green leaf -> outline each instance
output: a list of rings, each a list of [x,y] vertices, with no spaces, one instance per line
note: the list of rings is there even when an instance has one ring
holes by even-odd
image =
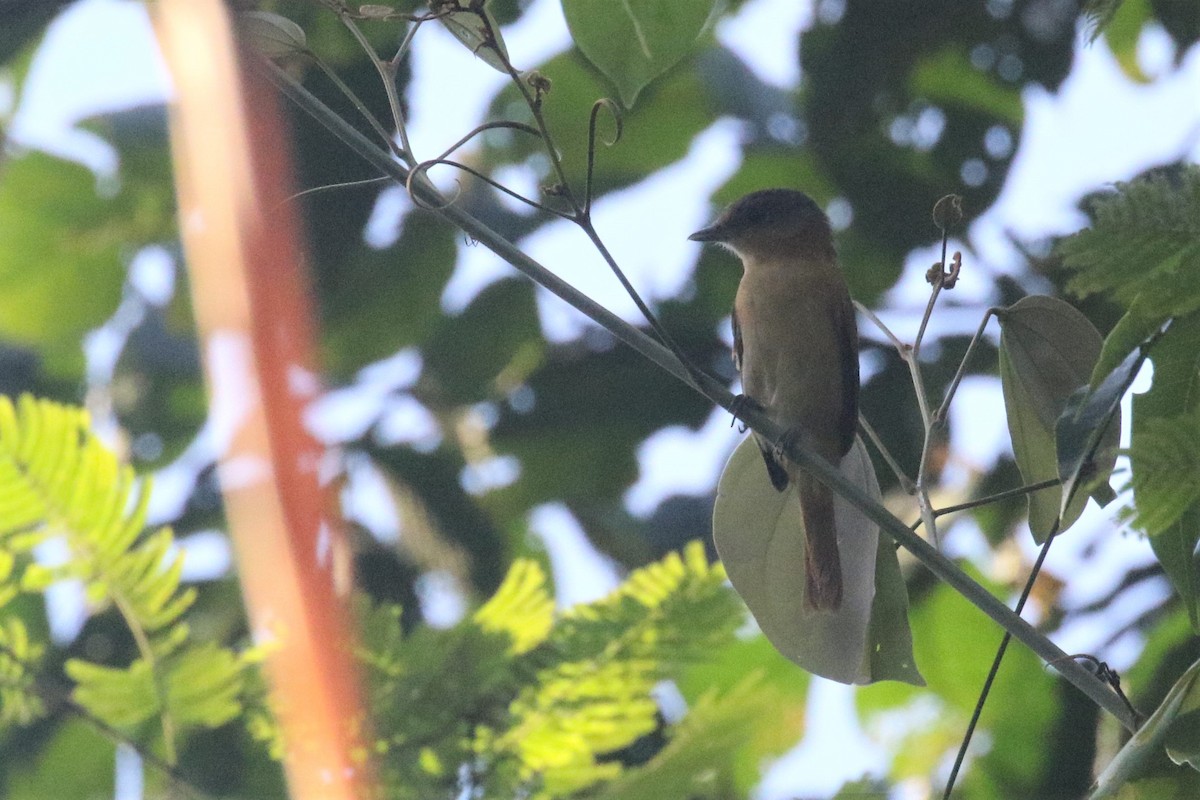
[[[1015,459],[1025,483],[1034,483],[1058,477],[1060,456],[1056,447],[1056,425],[1072,393],[1079,387],[1086,385],[1101,351],[1102,341],[1097,330],[1080,312],[1062,300],[1045,296],[1028,296],[996,314],[1002,328],[999,361],[1006,411]],[[1078,518],[1087,502],[1087,495],[1076,496],[1067,508],[1063,508],[1062,487],[1051,487],[1028,494],[1030,529],[1038,543],[1044,541],[1062,515],[1058,531],[1066,530]],[[1119,435],[1119,424],[1106,429],[1104,444],[1115,449]],[[1096,475],[1107,475],[1114,465],[1110,462],[1097,466]]]
[[[939,106],[952,106],[981,113],[997,120],[1019,127],[1023,118],[1023,107],[1019,87],[1005,84],[991,74],[973,66],[965,48],[958,46],[950,46],[924,60],[913,69],[910,78],[910,91]]]
[[[1200,312],[1174,321],[1149,351],[1154,367],[1153,385],[1148,391],[1133,398],[1132,412],[1131,459],[1134,495],[1137,511],[1135,523],[1149,534],[1151,546],[1187,609],[1192,627],[1200,632],[1200,580],[1194,555],[1200,536],[1200,508],[1195,467],[1184,466],[1182,471],[1171,469],[1166,456],[1172,452],[1189,464],[1195,456],[1198,435],[1196,415],[1200,410]]]
[[[706,100],[706,89],[696,69],[676,69],[641,95],[637,107],[625,114],[622,139],[611,147],[603,144],[611,140],[614,127],[606,112],[598,120],[599,139],[595,156],[593,189],[596,196],[643,180],[649,174],[686,156],[695,136],[712,123]],[[587,144],[590,110],[597,99],[611,91],[578,51],[570,50],[538,66],[536,70],[552,82],[553,87],[541,107],[547,126],[559,144],[567,181],[577,194],[582,194],[587,165]],[[492,169],[502,164],[543,164],[540,183],[551,184],[559,180],[545,159],[541,139],[525,135],[483,136],[485,163]],[[509,84],[496,96],[490,107],[490,115],[528,122],[532,120],[517,89]]]
[[[172,659],[167,670],[166,685],[166,705],[173,721],[179,725],[197,725],[211,728],[219,726],[237,717],[242,709],[240,698],[244,684],[244,664],[232,651],[210,642],[190,647]]]
[[[702,797],[735,796],[731,793],[714,794],[714,787],[726,787],[736,771],[738,754],[745,749],[764,719],[784,724],[780,714],[779,689],[763,684],[760,674],[750,674],[722,695],[709,690],[693,703],[683,721],[672,731],[669,743],[648,763],[627,771],[596,795],[597,800],[689,800]]]
[[[249,11],[238,15],[237,20],[239,30],[253,48],[269,58],[278,58],[308,52],[306,37],[303,29],[292,20],[275,13],[259,11]]]
[[[159,712],[160,707],[152,666],[143,659],[138,659],[125,669],[102,666],[79,659],[70,659],[64,665],[64,672],[76,685],[72,695],[74,700],[92,714],[106,723],[118,728],[131,727],[149,719]]]
[[[1057,465],[1063,508],[1086,499],[1086,493],[1078,493],[1079,488],[1106,482],[1112,471],[1120,429],[1120,401],[1136,377],[1145,358],[1144,351],[1133,353],[1092,392],[1084,385],[1074,392],[1057,423],[1055,434],[1058,457]]]
[[[84,362],[80,341],[85,333],[101,324],[117,308],[125,274],[120,252],[134,244],[130,220],[115,212],[115,202],[98,197],[95,177],[84,167],[36,152],[6,160],[0,176],[0,337],[9,342],[36,348],[50,372],[62,377],[78,375]]]
[[[454,11],[439,18],[442,24],[475,55],[498,71],[507,75],[508,70],[504,63],[508,60],[508,53],[502,37],[499,25],[488,9],[486,2],[480,2],[477,10]],[[436,11],[442,6],[455,7],[460,4],[455,0],[441,0],[431,3],[431,7]]]
[[[1088,800],[1100,800],[1114,796],[1121,787],[1138,776],[1143,765],[1164,745],[1168,745],[1168,752],[1174,760],[1178,755],[1178,763],[1195,758],[1200,742],[1194,726],[1189,721],[1176,730],[1175,725],[1182,716],[1200,713],[1200,691],[1197,686],[1197,679],[1200,675],[1200,661],[1197,661],[1181,676],[1152,715],[1129,740],[1098,777]]]
[[[24,624],[18,616],[10,615],[0,621],[0,728],[12,725],[27,725],[45,714],[44,705],[35,688],[36,673],[33,669],[42,656],[45,647],[31,640]]]
[[[1139,83],[1148,83],[1151,79],[1142,71],[1137,59],[1138,44],[1143,27],[1153,18],[1149,0],[1093,0],[1089,5],[1088,14],[1094,15],[1095,27],[1094,35],[1102,33],[1118,63],[1127,77]]]
[[[1184,316],[1200,308],[1200,224],[1200,166],[1189,165],[1172,172],[1160,171],[1117,186],[1115,192],[1097,197],[1092,201],[1093,225],[1058,243],[1064,267],[1074,272],[1067,288],[1082,297],[1100,293],[1128,306],[1131,318],[1123,321],[1122,336],[1105,349],[1104,365],[1116,364],[1144,338],[1172,317]],[[1118,340],[1127,349],[1122,352],[1115,346]]]
[[[917,683],[921,680],[913,664],[905,611],[906,595],[897,564],[878,560],[878,553],[889,550],[894,563],[895,549],[880,545],[878,527],[842,498],[834,498],[845,593],[842,606],[836,613],[813,613],[805,608],[803,571],[805,540],[799,503],[794,487],[779,493],[770,485],[757,444],[749,437],[734,451],[720,479],[713,519],[714,541],[731,580],[768,639],[784,655],[809,672],[845,683],[868,683],[889,678]],[[880,494],[870,460],[860,440],[841,464],[841,473],[878,499]]]
[[[692,50],[706,29],[717,4],[714,0],[562,0],[563,11],[574,42],[588,59],[617,87],[621,103],[627,108],[632,108],[639,94],[652,80],[677,63]]]

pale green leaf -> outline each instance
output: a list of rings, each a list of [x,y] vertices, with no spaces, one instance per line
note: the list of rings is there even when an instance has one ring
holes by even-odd
[[[159,697],[156,691],[154,673],[149,663],[141,659],[134,661],[126,670],[94,664],[80,659],[70,659],[64,665],[64,671],[76,684],[73,694],[73,699],[89,712],[109,725],[121,728],[136,725],[156,715],[160,709]]]
[[[1100,800],[1113,797],[1122,786],[1138,777],[1144,764],[1169,741],[1173,749],[1169,754],[1189,759],[1193,757],[1200,741],[1179,735],[1171,736],[1173,726],[1183,713],[1195,714],[1200,707],[1200,693],[1197,686],[1197,679],[1200,675],[1200,662],[1196,662],[1179,678],[1156,710],[1109,763],[1094,784],[1089,800]]]
[[[783,493],[775,491],[768,479],[757,444],[749,438],[735,450],[720,479],[714,513],[714,540],[731,582],[746,603],[765,635],[782,654],[809,672],[845,683],[865,683],[885,679],[920,680],[913,664],[905,613],[906,594],[895,563],[880,564],[879,528],[845,500],[835,496],[835,515],[843,575],[843,604],[837,612],[811,612],[804,606],[804,560],[805,540],[799,502],[793,486]],[[843,475],[878,499],[880,490],[864,446],[858,441],[839,467]]]
[[[616,86],[622,106],[631,108],[642,90],[652,81],[691,52],[706,29],[716,6],[716,0],[562,0],[563,10],[573,39],[588,60]]]
[[[504,63],[508,60],[508,53],[501,34],[500,27],[483,2],[478,10],[453,11],[439,18],[440,22],[475,55],[498,71],[507,75],[508,70]],[[455,7],[461,5],[453,0],[432,3],[434,7],[442,6]]]
[[[276,58],[308,52],[306,37],[302,28],[293,21],[278,14],[261,11],[249,11],[238,15],[238,29],[253,48],[269,58]]]
[[[1080,312],[1061,300],[1045,296],[1028,296],[996,314],[1002,329],[999,364],[1008,423],[1016,461],[1024,483],[1034,483],[1059,477],[1059,457],[1056,447],[1056,425],[1072,393],[1087,383],[1101,350],[1102,340],[1095,328]],[[1087,502],[1086,493],[1075,497],[1068,508],[1062,509],[1063,494],[1060,487],[1051,487],[1028,494],[1030,530],[1038,542],[1044,541],[1054,528],[1062,512],[1059,532],[1066,529],[1078,518]],[[1105,444],[1115,449],[1119,432],[1119,423],[1107,430]],[[1112,463],[1098,465],[1097,474],[1107,475],[1112,470]]]

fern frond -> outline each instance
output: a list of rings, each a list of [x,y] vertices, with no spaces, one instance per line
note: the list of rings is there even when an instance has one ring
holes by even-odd
[[[45,712],[44,705],[34,689],[34,677],[30,669],[41,658],[44,647],[30,640],[26,628],[18,617],[8,617],[0,621],[0,728],[12,725],[25,725],[43,716]]]
[[[1144,294],[1158,301],[1163,319],[1193,310],[1197,302],[1195,292],[1178,290],[1195,286],[1200,277],[1200,166],[1187,166],[1173,176],[1158,174],[1116,185],[1116,192],[1095,198],[1092,204],[1093,224],[1058,244],[1066,267],[1076,273],[1067,287],[1081,297],[1102,293],[1129,307]]]
[[[729,797],[729,785],[740,747],[765,720],[779,715],[780,703],[775,693],[764,687],[760,675],[752,673],[722,695],[710,690],[698,699],[685,717],[670,733],[670,742],[651,761],[627,772],[600,792],[594,800],[625,800],[629,798],[653,797],[657,800],[694,800]]]
[[[158,715],[161,719],[169,761],[173,760],[173,734],[180,725],[219,726],[241,712],[240,697],[249,660],[217,646],[188,644],[188,628],[182,617],[195,600],[196,590],[181,586],[182,554],[174,551],[174,535],[166,527],[143,537],[150,489],[90,432],[87,413],[79,409],[22,395],[16,406],[6,397],[0,397],[0,546],[0,600],[12,591],[15,556],[25,557],[18,584],[27,591],[41,590],[57,579],[72,578],[82,581],[92,613],[114,606],[134,636],[140,657],[124,668],[71,659],[63,669],[75,683],[74,698],[83,708],[107,724],[128,729]],[[54,536],[65,541],[71,554],[64,564],[52,567],[30,562],[29,553],[38,543]]]
[[[512,640],[512,653],[517,654],[525,653],[545,641],[553,625],[554,617],[554,601],[546,589],[546,575],[538,563],[528,559],[518,559],[513,564],[495,595],[476,612],[473,621],[485,631],[506,633]]]
[[[565,659],[576,660],[591,658],[644,658],[662,662],[664,671],[705,658],[712,648],[726,641],[744,618],[744,608],[725,584],[727,576],[719,563],[709,564],[702,543],[694,541],[686,546],[682,555],[672,552],[660,561],[636,570],[609,596],[599,601],[570,609],[556,627],[550,639],[550,646]]]
[[[8,546],[29,550],[45,538],[63,536],[73,555],[61,568],[30,570],[25,579],[26,588],[37,589],[58,578],[71,577],[83,581],[89,601],[100,607],[115,603],[130,624],[149,635],[175,624],[194,600],[194,590],[180,590],[181,555],[168,555],[174,537],[165,529],[137,544],[145,523],[149,492],[148,482],[138,483],[131,468],[122,464],[89,430],[87,413],[79,409],[24,395],[15,408],[7,397],[0,397],[0,518],[0,538],[9,535]]]
[[[503,733],[478,732],[495,756],[516,758],[520,777],[527,785],[540,786],[546,796],[562,796],[616,777],[621,770],[602,756],[632,744],[658,727],[657,706],[650,693],[657,682],[674,677],[681,666],[706,658],[715,647],[728,642],[744,618],[744,609],[725,584],[725,574],[720,564],[709,564],[701,542],[691,542],[681,555],[673,552],[660,561],[635,571],[607,598],[568,610],[550,634],[546,646],[528,654],[532,663],[542,665],[533,683],[525,687],[509,707],[509,729]]]

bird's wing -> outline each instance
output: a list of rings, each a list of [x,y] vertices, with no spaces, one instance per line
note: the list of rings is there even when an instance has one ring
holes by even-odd
[[[839,341],[842,348],[840,355],[843,391],[841,415],[839,422],[840,441],[843,455],[849,451],[853,445],[858,423],[859,389],[860,382],[858,348],[859,342],[854,306],[847,293],[843,302],[838,305],[837,322],[840,329]]]
[[[742,369],[742,361],[743,343],[740,325],[739,325],[735,308],[732,312],[731,318],[732,322],[733,344],[732,358],[735,369],[740,373]]]

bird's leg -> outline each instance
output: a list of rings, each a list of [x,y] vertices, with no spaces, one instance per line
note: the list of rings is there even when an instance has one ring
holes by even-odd
[[[745,394],[739,394],[734,397],[728,410],[732,414],[731,428],[735,422],[741,421],[740,416],[743,411],[747,409],[753,409],[759,411],[764,411],[763,406],[757,401]],[[745,433],[747,429],[744,421],[739,429],[739,433]]]
[[[795,443],[799,441],[803,442],[804,432],[800,427],[792,427],[785,431],[774,443],[772,451],[772,455],[778,463],[783,463],[786,459],[786,451]]]

